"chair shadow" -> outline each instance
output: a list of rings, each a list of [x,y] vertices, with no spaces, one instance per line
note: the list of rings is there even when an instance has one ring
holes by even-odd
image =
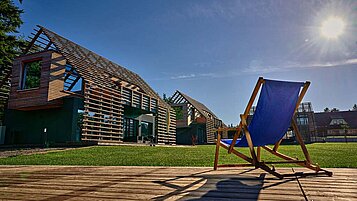
[[[209,200],[218,200],[222,199],[229,200],[233,200],[237,199],[242,200],[246,199],[253,200],[258,200],[259,195],[261,190],[265,189],[295,180],[296,179],[288,179],[268,185],[263,186],[266,179],[266,173],[262,173],[258,176],[253,176],[245,174],[255,169],[250,169],[237,174],[209,175],[204,174],[200,173],[186,176],[186,178],[197,178],[197,180],[185,186],[178,186],[169,183],[172,181],[177,180],[184,177],[177,177],[177,178],[164,181],[157,181],[154,183],[159,183],[162,185],[175,189],[174,191],[165,195],[154,198],[157,201],[180,197],[179,200],[188,200],[192,201]],[[205,183],[199,187],[195,189],[191,188],[195,186],[201,184],[201,183]]]
[[[195,193],[190,193],[185,197],[184,197],[179,200],[188,200],[192,201],[209,200],[216,200],[221,198],[232,199],[241,199],[258,200],[259,194],[262,188],[264,180],[265,174],[262,174],[258,177],[252,177],[246,176],[234,177],[222,180],[216,183],[214,189],[210,190],[206,193],[199,197],[195,198],[190,197],[195,197]],[[202,188],[203,191],[207,189],[204,185],[195,191],[199,192]],[[209,180],[209,178],[206,179]]]

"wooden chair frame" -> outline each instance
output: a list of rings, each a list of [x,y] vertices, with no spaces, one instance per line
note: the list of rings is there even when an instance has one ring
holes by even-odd
[[[232,130],[232,128],[219,128],[217,131],[216,149],[215,154],[214,166],[214,170],[217,170],[218,167],[240,167],[253,166],[256,168],[260,168],[277,177],[281,179],[285,177],[294,176],[304,176],[321,174],[325,174],[332,177],[332,172],[322,169],[318,165],[314,165],[311,160],[310,156],[300,133],[296,122],[294,118],[297,110],[310,84],[309,80],[305,83],[299,95],[294,114],[292,118],[292,125],[295,132],[296,138],[301,147],[305,157],[305,160],[300,160],[286,155],[279,152],[278,153],[278,149],[282,139],[275,143],[273,148],[266,146],[259,146],[255,149],[248,129],[247,120],[246,122],[250,110],[257,95],[261,87],[265,81],[263,77],[259,77],[259,78],[251,96],[243,115],[242,113],[240,116],[241,120],[237,128],[234,128],[235,132],[232,142],[230,146],[221,142],[221,133],[228,130]],[[307,168],[316,171],[312,173],[305,173],[283,174],[276,172],[274,166],[270,167],[267,165],[280,164],[283,163],[293,163]],[[219,153],[219,148],[222,147],[227,150],[229,154],[232,153],[237,156],[248,162],[249,163],[243,164],[230,164],[218,165]],[[233,148],[241,132],[242,130],[246,137],[250,152],[250,156],[244,154]],[[261,148],[280,158],[284,159],[283,161],[269,162],[261,161]]]

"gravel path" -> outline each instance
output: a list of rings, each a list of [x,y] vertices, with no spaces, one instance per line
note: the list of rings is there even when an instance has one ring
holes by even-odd
[[[28,155],[40,153],[48,153],[46,152],[61,150],[72,149],[74,148],[70,148],[62,147],[60,148],[8,148],[0,149],[0,158],[15,157],[13,156],[24,155]]]

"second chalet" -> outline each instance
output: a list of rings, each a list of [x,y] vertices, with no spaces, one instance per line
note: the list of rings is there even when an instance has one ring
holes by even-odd
[[[216,129],[220,127],[225,126],[219,118],[210,110],[203,104],[199,102],[185,94],[177,90],[173,95],[170,100],[170,104],[176,112],[176,124],[177,140],[177,144],[184,144],[188,145],[193,144],[209,144],[215,142],[215,137]]]

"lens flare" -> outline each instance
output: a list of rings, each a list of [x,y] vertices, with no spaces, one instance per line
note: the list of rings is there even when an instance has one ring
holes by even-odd
[[[323,22],[320,28],[321,34],[328,39],[336,39],[341,35],[344,33],[345,27],[345,23],[341,18],[337,17],[331,17],[329,18]]]

